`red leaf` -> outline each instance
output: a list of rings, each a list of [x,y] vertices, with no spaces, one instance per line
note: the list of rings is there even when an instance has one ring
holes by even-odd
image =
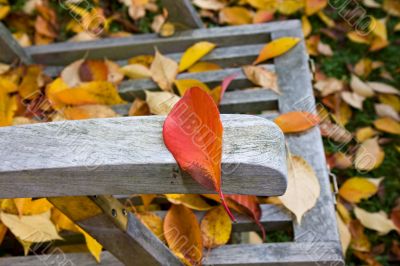
[[[225,202],[221,187],[221,170],[222,148],[222,137],[223,129],[218,109],[212,98],[203,90],[197,87],[193,87],[187,91],[183,97],[178,101],[170,112],[164,123],[163,130],[163,136],[165,145],[172,154],[182,170],[190,174],[193,179],[203,186],[219,193],[222,203],[232,220],[234,219]]]
[[[226,195],[227,199],[234,203],[236,205],[238,205],[240,212],[244,213],[250,216],[256,223],[259,227],[262,233],[263,237],[264,240],[265,238],[265,230],[263,226],[262,226],[260,222],[261,216],[261,209],[258,200],[256,196],[248,195]]]
[[[220,97],[220,101],[222,101],[224,95],[227,89],[231,83],[240,73],[241,72],[236,72],[238,73],[234,73],[228,76],[223,79],[221,87],[222,87]]]

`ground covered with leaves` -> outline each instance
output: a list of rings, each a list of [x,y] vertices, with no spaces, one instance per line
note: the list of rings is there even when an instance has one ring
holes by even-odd
[[[314,85],[318,106],[318,117],[298,113],[284,114],[274,121],[288,134],[304,131],[318,123],[323,134],[327,161],[339,182],[339,192],[337,196],[337,214],[342,243],[348,265],[397,265],[400,260],[400,169],[399,165],[400,105],[400,1],[390,0],[329,1],[325,0],[192,0],[207,27],[258,23],[296,18],[301,19],[308,51],[315,63]],[[129,115],[167,114],[191,86],[201,87],[218,105],[233,76],[225,78],[225,82],[213,89],[197,80],[175,80],[178,72],[198,72],[221,69],[217,64],[197,61],[216,47],[213,43],[201,42],[188,49],[179,63],[158,52],[129,59],[127,65],[121,67],[109,60],[79,60],[66,67],[58,77],[51,78],[43,74],[43,66],[0,65],[0,126],[42,122],[119,116],[110,106],[124,102],[117,93],[118,84],[124,79],[152,78],[162,92],[146,92],[146,99],[136,99],[130,107]],[[0,0],[0,20],[5,23],[22,46],[38,45],[64,41],[81,41],[112,37],[120,37],[148,32],[157,32],[164,36],[173,35],[175,26],[168,23],[167,12],[162,9],[158,1],[90,1],[91,7],[87,9],[78,0],[61,7],[52,1]],[[168,236],[161,233],[169,224],[198,229],[191,240],[203,247],[212,248],[228,243],[231,229],[229,217],[219,203],[221,198],[211,195],[140,195],[143,205],[132,209],[162,240],[168,242]],[[26,252],[37,239],[22,239],[18,237],[26,233],[24,225],[42,223],[43,227],[33,229],[46,231],[49,240],[57,240],[61,231],[65,230],[83,234],[90,251],[98,259],[102,247],[45,199],[3,199],[1,205],[0,242],[4,241],[0,249],[3,254],[18,254],[22,251],[11,244],[19,241]],[[274,44],[269,43],[256,60],[254,65],[243,67],[243,73],[256,85],[280,93],[275,74],[255,64],[284,53],[297,44],[299,40],[282,38],[276,46],[288,49],[274,49]],[[299,221],[304,213],[291,208],[292,197],[287,195],[277,198],[227,197],[228,207],[257,221],[260,216],[258,202],[281,204],[296,214]],[[169,212],[164,221],[150,212],[166,204],[155,204],[160,198],[167,199]],[[201,260],[201,255],[195,254],[185,257],[182,250],[175,250],[176,254],[189,264]],[[293,168],[308,169],[308,164],[302,158],[293,156],[290,163]],[[284,241],[290,239],[287,233],[267,234],[267,241]],[[191,210],[207,211],[205,218],[199,225]],[[87,19],[99,15],[101,20],[93,22]],[[185,216],[186,225],[181,224],[178,216]],[[217,231],[213,225],[218,222],[221,226]],[[308,201],[305,211],[314,205]],[[35,91],[45,92],[38,96]],[[317,195],[320,188],[314,188]]]

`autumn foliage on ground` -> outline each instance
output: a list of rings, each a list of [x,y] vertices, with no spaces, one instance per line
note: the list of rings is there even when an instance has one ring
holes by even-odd
[[[360,34],[337,8],[329,5],[327,0],[245,0],[241,1],[209,0],[192,0],[207,26],[252,24],[294,18],[301,19],[308,52],[316,63],[314,86],[318,104],[318,115],[305,112],[294,112],[282,114],[274,120],[286,134],[299,134],[319,124],[324,140],[327,162],[339,181],[336,210],[343,250],[349,265],[386,265],[400,260],[400,187],[398,162],[400,125],[399,120],[400,53],[399,49],[400,5],[396,0],[369,0],[353,1],[371,17],[371,26],[365,29],[369,34]],[[118,87],[123,79],[151,79],[159,86],[160,91],[146,91],[145,99],[136,98],[130,107],[129,115],[170,115],[164,127],[164,141],[183,171],[189,172],[194,179],[202,185],[219,194],[191,195],[172,194],[160,195],[134,195],[142,204],[130,209],[186,264],[198,264],[207,250],[232,242],[231,235],[232,225],[227,210],[231,210],[234,216],[241,214],[258,223],[261,216],[259,203],[281,204],[293,213],[297,223],[301,223],[302,216],[317,202],[320,188],[314,171],[306,160],[288,151],[288,191],[279,198],[265,198],[253,196],[223,195],[220,177],[220,161],[208,162],[207,157],[219,158],[218,154],[207,154],[192,147],[181,152],[185,139],[176,137],[178,125],[174,124],[172,108],[184,102],[191,107],[191,112],[201,117],[203,108],[216,109],[236,74],[226,77],[221,84],[212,88],[198,80],[178,79],[178,73],[210,71],[221,69],[220,65],[200,60],[217,47],[214,43],[205,41],[191,45],[177,62],[155,49],[154,54],[137,56],[129,59],[126,65],[121,66],[110,60],[90,60],[83,58],[65,67],[57,77],[49,77],[43,71],[45,66],[33,65],[29,66],[0,64],[0,125],[4,126],[55,121],[113,117],[119,116],[111,106],[125,103],[118,94]],[[93,1],[93,6],[87,11],[74,2],[61,8],[50,1],[14,1],[0,0],[0,19],[11,29],[16,40],[23,46],[46,44],[63,41],[83,41],[97,38],[122,37],[151,31],[158,32],[163,36],[173,35],[178,26],[167,24],[167,12],[160,7],[158,1],[123,1],[113,4],[106,1]],[[19,253],[5,248],[6,244],[18,241],[26,254],[33,243],[60,239],[65,231],[83,234],[87,246],[96,259],[100,260],[101,245],[54,207],[45,199],[3,199],[0,203],[0,249],[5,253]],[[284,37],[265,44],[251,65],[242,66],[242,71],[254,85],[282,94],[275,74],[259,65],[296,47],[300,39]],[[179,232],[190,239],[188,245],[174,245],[170,227],[179,228]],[[217,136],[221,135],[220,120],[204,120]],[[269,233],[266,227],[267,240],[290,240],[286,234]],[[86,21],[90,14],[103,16],[102,22],[91,24]],[[186,161],[188,153],[199,162],[201,172]],[[168,211],[163,220],[153,212],[161,207]],[[192,93],[200,93],[202,102],[193,102]],[[203,219],[198,222],[195,212],[205,212]],[[36,238],[32,231],[40,231],[46,238]],[[210,151],[218,151],[220,139]],[[363,160],[366,153],[374,158],[369,161]],[[256,241],[263,242],[261,233]],[[333,1],[342,5],[347,1]],[[32,236],[23,240],[27,234]]]

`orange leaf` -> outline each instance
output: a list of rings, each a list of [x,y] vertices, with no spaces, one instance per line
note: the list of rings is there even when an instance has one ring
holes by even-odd
[[[238,205],[238,208],[234,208],[240,210],[240,212],[249,215],[256,223],[259,227],[263,235],[263,239],[265,239],[265,230],[263,226],[262,226],[260,222],[261,214],[261,210],[257,197],[252,195],[226,195],[227,199],[232,203]]]
[[[297,112],[289,112],[281,115],[277,117],[274,121],[281,129],[284,133],[295,133],[304,131],[314,126],[320,122],[318,116],[307,112],[295,111]]]
[[[221,198],[222,202],[231,218],[234,219],[225,203],[223,194],[221,188],[221,171],[222,149],[222,137],[223,129],[218,109],[212,98],[202,88],[194,87],[187,91],[183,97],[176,103],[166,119],[163,126],[163,136],[165,144],[174,157],[181,169],[190,174],[193,179],[203,186],[211,190],[218,192]]]
[[[203,256],[202,251],[203,247],[201,233],[199,224],[195,215],[190,209],[182,205],[172,205],[168,211],[165,218],[163,227],[164,231],[164,235],[170,249],[181,259],[189,262],[193,265],[200,265]]]
[[[306,5],[305,12],[307,16],[309,16],[314,14],[324,9],[328,2],[327,0],[306,0]]]
[[[55,93],[54,96],[57,101],[66,104],[74,105],[93,104],[105,104],[110,105],[123,103],[123,101],[120,97],[118,93],[117,89],[112,83],[105,81],[93,81],[91,82],[83,83],[73,88],[60,91]]]
[[[39,81],[42,73],[42,70],[41,66],[37,65],[32,65],[27,68],[27,69],[22,81],[19,87],[19,93],[22,98],[31,100],[40,95]]]
[[[81,81],[85,82],[94,81],[106,81],[108,77],[108,67],[105,62],[104,60],[86,60],[80,65],[79,70],[79,76],[81,80]]]
[[[279,56],[285,53],[295,46],[300,40],[299,38],[291,37],[283,37],[272,41],[264,46],[261,51],[259,55],[253,64],[257,64],[269,59]]]
[[[222,9],[221,10],[219,14],[219,19],[221,23],[226,23],[230,25],[234,25],[251,24],[252,22],[252,18],[253,14],[247,9],[243,7],[235,6],[233,7],[226,7]]]

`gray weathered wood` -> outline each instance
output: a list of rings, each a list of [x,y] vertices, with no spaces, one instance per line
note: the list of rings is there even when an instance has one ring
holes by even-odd
[[[0,257],[0,266],[37,266],[41,265],[52,266],[101,266],[121,266],[125,265],[122,263],[110,253],[106,251],[101,253],[101,262],[97,263],[96,261],[90,253],[64,253],[60,250],[56,248],[53,253],[44,255],[39,253],[35,255],[24,256],[10,257]]]
[[[192,4],[189,0],[162,0],[162,6],[168,10],[168,22],[176,24],[178,29],[181,27],[195,29],[204,27],[203,23],[197,13]]]
[[[343,265],[341,260],[337,258],[341,257],[341,251],[335,243],[327,242],[315,242],[313,243],[277,243],[254,245],[226,245],[209,251],[203,260],[203,265],[208,266],[214,265],[233,266],[243,265],[260,266],[310,266],[314,265],[323,266],[334,266]],[[78,253],[66,254],[73,264],[67,264],[64,266],[77,265],[87,266],[104,265],[120,266],[117,260],[107,252],[103,252],[102,255],[107,261],[107,263],[96,264],[93,258],[88,254],[80,254]],[[0,265],[32,266],[35,261],[45,261],[49,263],[45,265],[54,266],[61,264],[52,257],[45,254],[40,256],[36,256],[5,258],[0,261]]]
[[[8,30],[4,25],[4,24],[0,22],[0,62],[7,63],[11,63],[16,61],[20,61],[23,63],[27,64],[32,63],[32,61],[30,57],[14,38]]]
[[[202,29],[177,32],[175,35],[169,38],[158,38],[158,34],[145,34],[124,38],[112,38],[93,41],[73,43],[57,43],[49,45],[28,47],[26,50],[32,57],[36,63],[47,65],[65,65],[74,61],[85,57],[95,59],[107,58],[111,60],[122,60],[137,55],[150,54],[154,54],[154,47],[156,47],[164,54],[182,52],[195,43],[201,41],[209,41],[214,43],[219,47],[223,47],[236,46],[250,44],[264,44],[270,39],[270,32],[278,30],[285,30],[294,28],[298,25],[297,21],[290,21],[285,21],[253,25],[247,25],[235,27],[229,27]]]
[[[224,96],[219,106],[220,112],[225,114],[232,113],[255,113],[267,110],[277,110],[278,102],[278,95],[270,90],[257,88],[252,89],[227,91]],[[127,115],[131,105],[131,103],[127,104],[123,104],[111,106],[118,114],[125,116]]]
[[[161,131],[164,117],[155,116],[67,121],[0,128],[0,157],[4,158],[0,163],[0,198],[78,195],[149,193],[211,193],[186,175],[173,176],[173,170],[176,166],[176,162],[163,143]],[[279,128],[273,123],[265,119],[247,115],[221,115],[224,127],[222,168],[223,172],[223,189],[225,193],[240,194],[281,195],[286,189],[286,164],[283,135]]]
[[[199,60],[200,61],[216,63],[223,68],[229,68],[241,66],[251,64],[255,60],[262,48],[266,44],[251,44],[247,45],[234,46],[222,47],[218,47],[214,49],[208,54]],[[51,77],[55,77],[59,75],[64,68],[64,66],[52,66],[45,68],[45,73]],[[178,53],[164,54],[168,57],[179,63],[184,51]],[[114,61],[121,66],[124,66],[128,64],[128,60],[127,59],[123,60]],[[150,53],[154,55],[154,52]]]
[[[301,225],[295,224],[295,238],[296,242],[329,242],[338,247],[340,247],[331,188],[328,175],[321,136],[318,126],[302,134],[288,135],[287,139],[290,151],[294,154],[302,156],[313,168],[317,175],[321,188],[321,193],[316,206],[306,213],[303,218]],[[279,100],[279,111],[283,113],[291,111],[302,111],[315,112],[315,101],[312,88],[310,71],[308,65],[308,56],[306,52],[304,41],[302,41],[296,47],[286,54],[275,59],[275,65],[279,80],[279,85],[283,93]],[[285,36],[291,36],[303,38],[300,21],[296,29],[280,31],[272,33],[272,38],[274,39]],[[342,256],[340,256],[339,265],[344,265]]]
[[[185,73],[178,75],[177,79],[193,79],[198,80],[206,84],[211,88],[213,88],[216,86],[221,85],[223,79],[231,75],[236,74],[236,76],[229,85],[228,90],[233,90],[244,89],[254,87],[254,84],[247,79],[241,68],[230,68],[226,69],[206,72],[192,73]],[[156,83],[150,79],[138,79],[136,80],[130,80],[124,81],[120,84],[119,88],[119,92],[121,97],[128,101],[132,101],[136,97],[144,98],[144,90],[149,90],[151,91],[159,89]],[[260,65],[267,70],[274,71],[274,65]],[[277,95],[272,91],[267,91],[272,95]]]
[[[80,226],[100,243],[117,258],[126,265],[180,265],[180,263],[167,247],[132,214],[128,212],[128,227],[126,232],[115,226],[115,225],[105,213],[76,223]]]
[[[260,204],[262,214],[260,219],[260,223],[264,226],[267,231],[273,231],[285,229],[291,227],[293,218],[290,212],[286,210],[283,206],[279,206],[270,204]],[[241,232],[258,231],[259,229],[258,225],[251,219],[247,216],[237,213],[233,211],[235,217],[237,221],[232,224],[232,232]],[[200,222],[203,217],[207,213],[198,211],[200,212],[195,212],[196,217]],[[166,211],[156,211],[155,213],[162,218],[164,218],[166,214]]]

